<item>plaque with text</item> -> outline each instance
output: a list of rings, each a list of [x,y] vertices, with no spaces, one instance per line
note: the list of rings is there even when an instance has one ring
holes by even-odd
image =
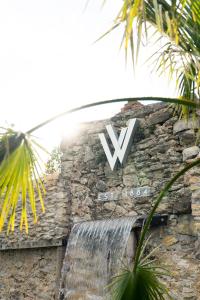
[[[121,196],[121,192],[107,192],[103,193],[99,193],[98,196],[98,200],[103,202],[110,201],[115,201],[120,200]]]
[[[145,187],[138,187],[127,190],[125,192],[128,197],[135,198],[146,197],[150,197],[151,195],[151,188],[147,186],[143,186]],[[109,201],[117,201],[121,199],[122,199],[122,192],[116,191],[112,191],[114,192],[109,192],[99,193],[98,196],[98,201],[104,202]]]
[[[127,196],[131,197],[132,198],[148,197],[151,196],[151,191],[150,187],[146,186],[142,187],[139,187],[133,188],[127,191]]]

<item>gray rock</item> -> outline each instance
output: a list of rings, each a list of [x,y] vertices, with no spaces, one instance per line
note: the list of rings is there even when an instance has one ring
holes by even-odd
[[[170,111],[168,110],[161,110],[156,112],[152,114],[151,114],[148,120],[148,125],[153,125],[161,123],[163,123],[169,119],[171,115]]]
[[[69,151],[67,151],[63,153],[62,157],[62,161],[72,161],[74,159],[73,152]]]
[[[71,172],[71,170],[73,166],[73,161],[64,161],[62,164],[62,170],[66,172]]]
[[[195,144],[196,138],[195,134],[193,129],[188,129],[190,130],[183,131],[179,134],[180,138],[180,144],[184,146],[191,146]]]
[[[108,202],[104,204],[104,208],[109,211],[114,211],[116,207],[116,204],[112,202]]]
[[[123,172],[125,175],[132,174],[136,174],[136,172],[137,172],[133,163],[132,163],[128,165],[124,168]]]
[[[197,200],[199,200],[200,202],[200,189],[198,189],[192,192],[192,199]],[[195,200],[195,202],[196,202],[196,201]]]
[[[191,159],[195,157],[199,154],[200,150],[199,147],[195,146],[194,146],[187,148],[183,150],[183,161],[185,161],[189,159]]]
[[[181,132],[185,130],[192,129],[198,129],[200,126],[200,120],[196,119],[197,120],[189,119],[188,121],[184,120],[179,120],[174,124],[173,131],[174,134]]]
[[[148,148],[151,148],[154,144],[154,140],[151,139],[153,138],[149,138],[144,140],[140,143],[138,143],[137,148],[137,150],[144,150]]]
[[[122,216],[126,215],[127,212],[125,208],[121,206],[117,205],[115,209],[115,212],[117,216]]]
[[[84,162],[87,162],[95,158],[95,157],[94,153],[93,153],[91,148],[88,146],[86,146],[85,149]]]
[[[105,192],[107,188],[107,186],[105,182],[101,180],[99,180],[96,184],[96,186],[97,190],[101,192]]]
[[[123,178],[123,182],[125,186],[131,187],[135,187],[139,185],[139,181],[137,176],[133,174],[134,175],[124,175]]]

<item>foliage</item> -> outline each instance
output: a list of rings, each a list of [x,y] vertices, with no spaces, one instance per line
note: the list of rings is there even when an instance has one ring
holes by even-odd
[[[136,272],[132,272],[134,267],[127,267],[120,272],[119,275],[115,276],[112,281],[108,288],[111,289],[111,298],[114,300],[132,300],[136,299],[145,300],[165,300],[170,298],[168,291],[165,285],[158,279],[162,276],[169,276],[169,273],[162,267],[156,265],[155,260],[151,260],[151,256],[155,253],[155,249],[151,251],[148,255],[144,256],[145,249],[148,242],[148,238],[143,246],[141,253],[140,260],[137,267]]]
[[[14,231],[16,210],[19,200],[21,207],[21,215],[20,228],[21,231],[24,225],[27,233],[28,233],[27,204],[27,200],[29,201],[35,224],[37,221],[37,216],[35,198],[35,192],[39,197],[43,213],[45,210],[43,200],[43,196],[45,193],[45,189],[39,174],[39,162],[36,149],[34,146],[35,142],[30,136],[16,132],[11,129],[4,130],[1,134],[0,147],[0,158],[1,162],[0,167],[0,209],[0,229],[1,231],[7,219],[8,221],[8,227],[7,231]]]
[[[186,99],[199,102],[200,90],[200,4],[200,0],[123,0],[121,8],[115,20],[112,28],[105,34],[101,38],[119,26],[123,26],[124,30],[122,44],[124,44],[126,56],[130,45],[134,65],[137,59],[141,44],[147,44],[154,39],[159,48],[151,57],[151,61],[154,66],[154,70],[161,74],[164,72],[168,73],[170,78],[175,78],[180,95]],[[190,110],[185,106],[179,106],[180,113],[188,118]]]
[[[50,155],[50,157],[46,164],[46,174],[52,174],[56,172],[59,172],[60,174],[61,168],[61,151],[59,147],[57,147],[53,149]]]

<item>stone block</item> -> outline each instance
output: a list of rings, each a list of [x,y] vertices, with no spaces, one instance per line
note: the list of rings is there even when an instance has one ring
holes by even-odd
[[[128,215],[126,216],[134,217],[132,216],[137,216],[138,214],[136,211],[132,210],[126,214]]]
[[[187,178],[188,184],[192,184],[191,185],[195,184],[200,183],[200,176],[193,176],[189,175]]]
[[[141,178],[140,181],[140,185],[143,186],[149,186],[151,184],[151,180],[145,177],[143,178]]]
[[[198,189],[192,192],[192,202],[194,202],[194,203],[199,200],[200,203],[200,189]]]
[[[56,193],[56,199],[62,199],[66,198],[66,194],[64,192],[60,191],[61,192]]]
[[[194,234],[199,235],[200,231],[200,222],[194,222],[193,226],[193,230]]]
[[[154,140],[153,142],[152,138],[150,139],[146,139],[142,141],[143,142],[137,144],[137,149],[140,150],[144,150],[148,148],[149,149],[150,147],[151,149],[153,145],[154,147]]]
[[[192,215],[195,216],[200,216],[200,204],[198,203],[192,203]]]
[[[106,182],[108,187],[111,187],[109,188],[120,186],[118,185],[122,184],[122,180],[121,177],[117,176],[112,176],[114,177],[109,177]]]
[[[137,187],[139,185],[139,181],[137,176],[133,174],[134,175],[124,175],[123,178],[123,182],[125,186],[132,187]]]
[[[159,171],[164,169],[164,165],[160,164],[162,163],[156,162],[158,163],[151,164],[149,168],[150,172],[152,171],[153,172]]]
[[[161,202],[158,207],[157,209],[157,213],[159,213],[168,212],[169,210],[169,206],[167,202]]]
[[[96,184],[96,186],[97,190],[101,192],[105,192],[107,188],[107,186],[105,182],[101,180],[98,180]]]
[[[196,120],[191,119],[187,121],[185,120],[179,120],[174,124],[173,131],[174,134],[181,132],[185,130],[192,129],[198,129],[200,126],[200,120],[196,119]]]
[[[148,120],[148,125],[153,125],[166,122],[169,118],[170,118],[171,114],[169,110],[161,110],[156,112],[152,114],[151,114]]]
[[[86,146],[85,149],[84,158],[84,162],[87,162],[94,159],[95,157],[95,156],[92,150],[89,146]]]
[[[188,148],[187,148],[183,150],[183,161],[185,161],[189,159],[195,158],[199,153],[200,152],[200,148],[197,146],[193,146]]]
[[[133,163],[128,165],[123,169],[123,173],[126,175],[132,174],[136,174],[136,172],[137,172]]]
[[[74,159],[74,155],[72,151],[65,151],[62,155],[62,161],[72,161]]]
[[[181,132],[179,136],[180,136],[180,144],[184,146],[191,145],[191,146],[195,144],[196,138],[195,134],[193,129],[188,129],[190,130],[183,131]]]
[[[189,189],[183,188],[179,190],[177,190],[175,196],[173,191],[170,198],[171,201],[170,201],[173,208],[173,212],[176,213],[182,214],[184,213],[189,214],[191,211],[191,192]],[[174,194],[174,199],[171,197],[173,197]],[[173,199],[173,203],[172,200],[172,198]]]
[[[116,207],[116,204],[112,202],[108,202],[104,204],[104,208],[109,211],[114,211]]]
[[[177,243],[178,241],[176,237],[172,235],[170,235],[166,236],[162,241],[162,244],[167,247],[171,246]]]
[[[59,173],[57,172],[52,173],[54,174],[47,174],[46,177],[47,185],[49,183],[50,185],[51,181],[53,181],[55,185],[55,181],[57,181],[59,177]]]
[[[116,216],[125,216],[127,213],[126,209],[123,207],[119,205],[117,205],[115,209]]]
[[[191,185],[190,188],[190,189],[192,192],[200,189],[200,182],[198,182],[196,183]]]
[[[178,221],[178,223],[175,228],[175,231],[180,234],[187,235],[193,235],[194,233],[193,223],[194,221],[192,216],[190,215],[182,215],[184,216],[179,216]]]
[[[66,172],[71,172],[71,171],[73,167],[73,161],[64,161],[62,164],[62,170]]]

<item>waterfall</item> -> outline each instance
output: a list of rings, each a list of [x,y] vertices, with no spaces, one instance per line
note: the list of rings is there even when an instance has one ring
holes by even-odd
[[[131,230],[136,220],[135,217],[125,217],[125,218],[102,220],[98,221],[92,221],[75,224],[72,229],[68,242],[62,270],[59,300],[99,300],[106,299],[105,287],[108,283],[111,276],[117,273],[121,265],[122,260]]]

